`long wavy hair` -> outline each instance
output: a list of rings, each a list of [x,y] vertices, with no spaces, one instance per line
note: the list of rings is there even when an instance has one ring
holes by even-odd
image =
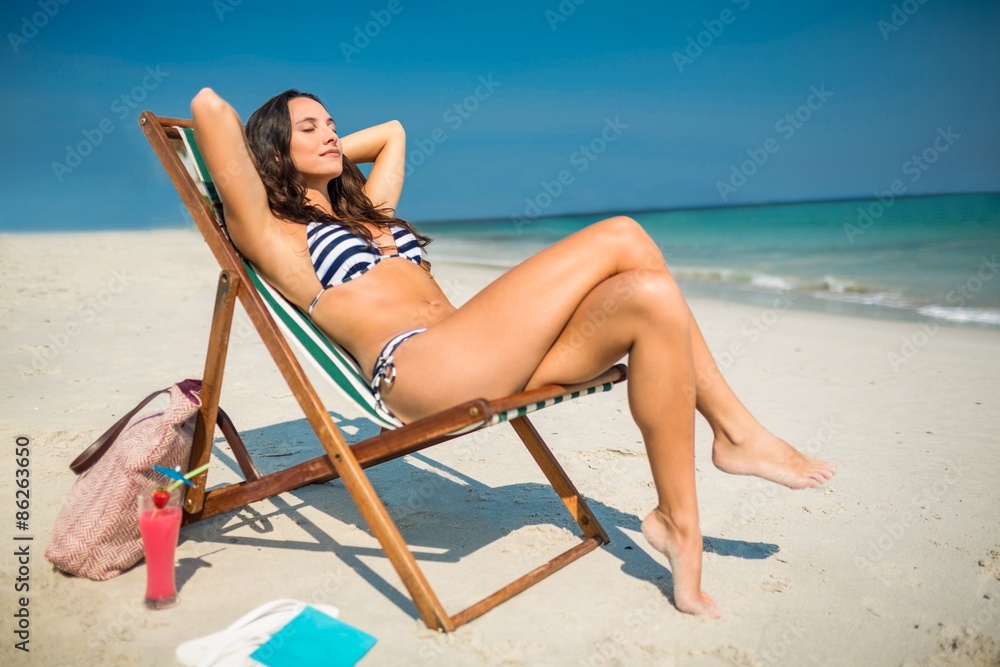
[[[306,197],[307,187],[306,181],[293,164],[290,153],[292,130],[289,103],[293,99],[304,97],[322,104],[320,99],[312,94],[290,89],[268,100],[249,117],[246,126],[247,140],[266,190],[270,209],[277,217],[304,225],[314,221],[338,223],[370,242],[374,238],[364,223],[374,224],[386,230],[391,225],[398,225],[413,233],[421,247],[426,246],[432,239],[418,233],[409,222],[397,217],[392,209],[385,207],[376,207],[363,190],[367,179],[357,166],[343,154],[343,173],[329,181],[328,192],[332,206],[333,216],[308,202]]]

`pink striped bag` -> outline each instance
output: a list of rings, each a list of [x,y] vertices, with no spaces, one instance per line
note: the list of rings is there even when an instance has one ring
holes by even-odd
[[[53,535],[45,553],[47,559],[64,572],[94,580],[105,580],[115,577],[138,562],[143,554],[137,515],[137,494],[151,491],[168,480],[151,468],[154,464],[165,467],[187,469],[200,399],[201,381],[188,379],[150,395],[116,423],[69,466],[79,475],[58,515]],[[150,401],[163,393],[169,393],[170,403],[166,409],[132,420]]]

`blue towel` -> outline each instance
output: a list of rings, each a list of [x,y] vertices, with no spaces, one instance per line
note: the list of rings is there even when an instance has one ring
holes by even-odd
[[[251,654],[250,658],[270,667],[306,667],[316,665],[335,667],[353,667],[374,645],[377,639],[308,605],[304,610]]]

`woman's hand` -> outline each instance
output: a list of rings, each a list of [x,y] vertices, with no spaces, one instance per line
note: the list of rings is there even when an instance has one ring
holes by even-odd
[[[365,193],[375,206],[389,209],[394,213],[401,195],[404,180],[406,143],[405,131],[399,121],[394,120],[361,130],[340,138],[344,155],[356,164],[374,162],[364,189]]]

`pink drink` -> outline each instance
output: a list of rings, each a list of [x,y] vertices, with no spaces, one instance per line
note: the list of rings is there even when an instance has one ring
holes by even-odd
[[[174,558],[182,516],[182,511],[175,501],[158,510],[151,501],[147,504],[141,502],[138,519],[142,537],[147,574],[146,605],[155,608],[169,607],[176,602],[177,594],[175,580]]]

